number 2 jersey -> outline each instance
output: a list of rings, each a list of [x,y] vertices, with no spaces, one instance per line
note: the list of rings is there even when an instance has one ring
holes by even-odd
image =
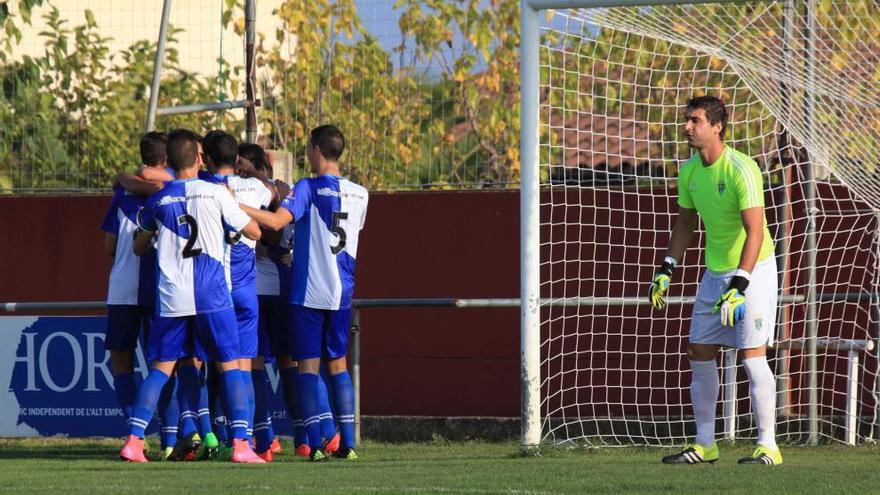
[[[280,205],[291,213],[295,221],[293,255],[289,300],[290,304],[319,309],[335,310],[350,308],[354,286],[355,263],[359,234],[364,225],[368,201],[368,194],[365,188],[344,178],[330,175],[298,180],[291,192]]]
[[[230,288],[227,281],[225,261],[230,246],[225,239],[224,223],[238,232],[251,221],[225,186],[198,179],[168,181],[163,189],[150,197],[140,215],[140,225],[143,230],[159,231],[156,243],[158,264],[157,313],[162,316],[184,316],[209,313],[232,307]]]

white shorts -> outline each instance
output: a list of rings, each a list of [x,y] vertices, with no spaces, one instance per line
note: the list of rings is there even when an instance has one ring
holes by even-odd
[[[711,313],[715,303],[727,289],[735,270],[724,273],[706,271],[703,276],[694,305],[688,342],[698,344],[713,344],[740,349],[756,348],[765,344],[773,346],[778,297],[778,278],[775,257],[771,257],[757,264],[752,272],[749,285],[745,293],[745,317],[732,328],[722,325],[719,313]]]

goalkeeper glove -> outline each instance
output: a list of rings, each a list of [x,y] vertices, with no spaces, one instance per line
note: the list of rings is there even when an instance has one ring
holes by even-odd
[[[674,269],[674,265],[668,261],[664,261],[660,266],[652,281],[650,288],[649,300],[651,304],[655,309],[660,310],[664,309],[667,305],[665,296],[670,284],[672,274]]]
[[[724,294],[717,300],[713,307],[712,313],[720,313],[721,322],[723,326],[728,326],[732,327],[742,320],[745,314],[745,297],[744,292],[749,284],[749,280],[742,276],[737,275],[732,278],[728,287]]]

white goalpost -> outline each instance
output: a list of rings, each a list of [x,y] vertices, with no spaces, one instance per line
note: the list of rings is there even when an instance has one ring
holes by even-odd
[[[701,230],[672,280],[670,307],[654,313],[647,302],[647,286],[664,254],[677,207],[677,167],[691,155],[681,131],[686,100],[706,93],[722,97],[731,112],[725,142],[754,158],[763,171],[767,223],[776,245],[780,302],[770,359],[777,383],[777,432],[782,442],[812,444],[831,440],[851,444],[876,441],[880,432],[880,345],[880,128],[880,6],[870,0],[823,2],[804,0],[739,2],[620,0],[523,0],[521,16],[521,447],[532,450],[543,443],[562,445],[676,445],[693,436],[686,348],[691,306],[703,268]],[[736,351],[725,351],[721,357],[722,392],[718,407],[719,439],[755,438],[745,373],[737,366]]]

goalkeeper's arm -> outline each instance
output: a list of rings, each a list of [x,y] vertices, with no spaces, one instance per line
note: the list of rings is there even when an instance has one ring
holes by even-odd
[[[721,324],[727,326],[734,326],[745,316],[745,291],[749,285],[750,275],[754,268],[763,242],[764,230],[764,213],[762,207],[754,207],[742,211],[741,216],[746,236],[743,247],[738,268],[735,274],[731,279],[727,289],[717,301],[713,307],[713,313],[720,312]]]
[[[667,251],[667,256],[680,261],[683,257],[685,251],[690,244],[698,224],[698,215],[696,209],[684,208],[680,208],[671,235]]]
[[[755,207],[741,211],[741,217],[746,236],[743,247],[738,268],[750,273],[753,271],[755,265],[762,246],[764,233],[764,212],[763,207]]]
[[[650,302],[655,309],[662,310],[666,305],[666,295],[671,279],[672,273],[677,263],[683,256],[685,250],[689,246],[697,226],[698,217],[695,209],[681,207],[675,221],[667,251],[667,255],[652,279],[649,296]]]

